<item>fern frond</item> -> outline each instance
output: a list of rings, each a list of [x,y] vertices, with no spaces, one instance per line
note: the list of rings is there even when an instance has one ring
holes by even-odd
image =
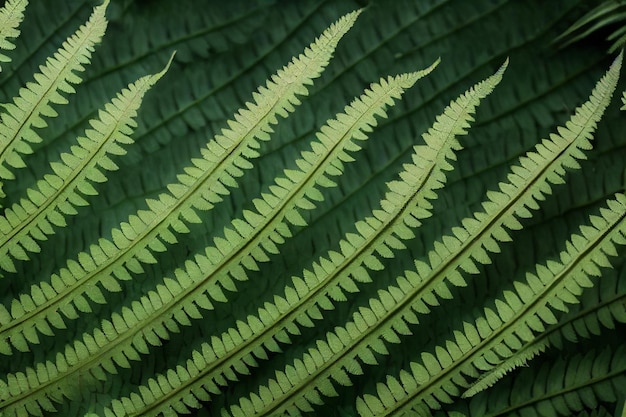
[[[54,55],[48,58],[46,62],[34,76],[34,81],[28,82],[19,92],[13,103],[4,104],[0,127],[0,190],[4,180],[15,180],[13,170],[26,166],[21,155],[32,154],[31,144],[43,141],[35,130],[47,126],[44,117],[55,117],[57,114],[52,104],[65,104],[69,101],[61,93],[70,94],[75,91],[72,85],[80,83],[82,79],[75,73],[84,70],[84,65],[89,64],[95,45],[101,41],[107,26],[105,13],[109,0],[105,0],[100,6],[95,7],[88,21],[66,40]]]
[[[580,107],[564,127],[558,127],[559,135],[554,134],[536,147],[534,151],[521,158],[518,165],[514,165],[507,177],[508,181],[500,184],[498,192],[488,191],[486,200],[482,203],[483,211],[463,220],[460,227],[452,227],[452,233],[435,242],[426,262],[416,259],[414,277],[404,277],[402,287],[418,286],[414,289],[416,298],[414,310],[425,314],[430,311],[428,305],[439,305],[437,298],[450,298],[449,285],[466,286],[462,272],[473,274],[478,272],[477,265],[491,262],[489,253],[498,253],[500,242],[510,241],[509,231],[521,229],[520,219],[532,217],[531,211],[538,208],[538,202],[551,192],[551,184],[562,184],[566,168],[578,168],[577,159],[586,158],[582,151],[591,147],[592,132],[609,103],[617,82],[622,57],[621,53],[607,73],[597,84],[587,102]]]
[[[271,126],[278,122],[277,116],[286,117],[299,102],[297,95],[307,95],[306,87],[319,75],[328,63],[339,40],[349,29],[359,15],[358,11],[347,15],[331,26],[298,57],[274,75],[253,95],[254,101],[238,112],[225,129],[202,149],[203,158],[198,158],[178,176],[180,182],[169,186],[171,194],[163,193],[156,199],[147,199],[148,210],[139,210],[111,232],[112,240],[102,238],[86,252],[79,253],[77,260],[69,260],[67,266],[51,277],[52,292],[49,283],[34,286],[26,304],[15,300],[21,320],[12,327],[12,334],[24,349],[24,324],[28,321],[42,322],[49,321],[54,328],[65,328],[64,320],[78,318],[76,308],[80,311],[92,311],[85,296],[98,303],[102,298],[98,283],[106,290],[114,292],[121,291],[120,280],[129,280],[132,273],[144,273],[143,264],[155,263],[154,253],[166,251],[166,245],[177,243],[176,233],[189,232],[187,225],[201,221],[196,211],[209,209],[229,193],[228,187],[236,187],[235,178],[243,175],[243,170],[251,167],[249,159],[258,156],[259,140],[268,140]],[[44,298],[33,296],[42,292],[49,295]],[[33,327],[27,331],[38,333],[40,329]],[[30,339],[37,340],[36,334]]]
[[[164,70],[157,74],[143,77],[130,85],[99,111],[99,117],[90,121],[91,128],[86,130],[84,136],[77,137],[77,143],[70,147],[70,152],[60,154],[59,160],[51,163],[51,172],[44,175],[37,181],[35,187],[26,190],[26,197],[6,210],[0,217],[0,268],[15,273],[13,259],[28,260],[28,252],[40,252],[38,241],[47,240],[48,236],[54,233],[54,227],[66,227],[65,216],[77,214],[76,207],[88,205],[87,197],[98,193],[93,184],[106,182],[107,179],[103,172],[118,169],[111,156],[123,156],[126,152],[122,146],[134,143],[130,136],[134,129],[137,112],[147,91],[164,75],[171,62],[171,58]],[[41,300],[32,303],[32,299],[14,302],[14,309],[26,313],[22,305],[41,305]],[[56,291],[44,295],[45,299],[54,298]],[[0,334],[4,333],[3,325],[7,324],[0,321]],[[12,320],[11,327],[15,326],[16,322]],[[0,340],[7,338],[0,335]],[[14,320],[20,318],[13,315]]]
[[[485,308],[485,314],[477,319],[474,324],[463,323],[463,332],[455,331],[454,337],[430,352],[422,353],[420,362],[411,362],[411,372],[401,372],[401,381],[388,375],[386,383],[377,385],[378,397],[366,396],[359,400],[358,407],[362,415],[387,415],[391,413],[412,411],[419,414],[448,402],[468,387],[467,376],[474,378],[485,372],[489,375],[487,380],[479,379],[464,395],[472,395],[485,388],[506,370],[505,360],[514,357],[514,352],[521,352],[514,361],[507,364],[517,366],[546,347],[544,343],[538,343],[525,350],[522,345],[533,342],[537,334],[545,332],[546,326],[558,323],[554,312],[567,310],[566,304],[577,304],[583,289],[593,286],[591,278],[599,276],[599,268],[610,266],[607,255],[617,256],[616,244],[623,246],[626,242],[626,195],[616,195],[616,200],[609,200],[606,208],[602,209],[599,216],[591,216],[591,225],[581,227],[581,234],[573,234],[560,256],[560,262],[550,261],[543,265],[538,265],[534,274],[528,274],[525,282],[514,282],[515,291],[505,290],[502,296],[495,301],[494,306]],[[393,397],[386,396],[389,390],[393,390]]]
[[[429,253],[429,264],[420,261],[416,262],[417,274],[411,274],[398,281],[399,287],[415,288],[416,292],[410,308],[417,313],[429,313],[430,307],[438,304],[437,296],[445,299],[451,296],[443,277],[453,284],[461,278],[459,268],[470,274],[478,272],[475,262],[484,263],[490,262],[489,252],[499,252],[499,241],[506,241],[510,239],[507,229],[514,230],[521,228],[518,218],[527,218],[531,216],[529,209],[538,209],[537,201],[551,192],[550,184],[560,184],[565,173],[564,167],[578,168],[576,160],[584,157],[580,150],[590,148],[591,134],[609,102],[617,81],[622,55],[620,54],[607,73],[597,84],[587,102],[578,109],[564,128],[558,128],[560,135],[551,135],[551,140],[544,140],[536,149],[520,159],[520,166],[513,166],[512,172],[508,175],[509,183],[500,183],[500,193],[488,192],[488,201],[482,204],[485,211],[463,221],[463,228],[453,228],[454,237],[448,236],[435,244],[435,250]],[[544,309],[546,322],[553,317],[549,309]],[[501,319],[492,312],[491,317],[496,321]],[[374,409],[381,404],[376,401],[372,401]],[[536,328],[544,331],[540,321]],[[429,404],[439,404],[434,399]]]
[[[16,46],[8,39],[13,39],[19,37],[20,31],[18,28],[24,17],[24,11],[28,3],[28,0],[8,0],[0,10],[0,50],[13,50]],[[12,59],[3,53],[0,53],[0,62],[10,62]],[[0,72],[2,69],[0,66]]]
[[[601,325],[613,329],[616,321],[626,323],[626,306],[622,290],[611,288],[610,295],[600,296],[600,302],[594,305],[590,310],[586,310],[567,320],[561,320],[536,336],[532,341],[525,343],[523,347],[518,350],[491,371],[481,375],[478,381],[473,384],[463,395],[463,397],[470,397],[491,386],[509,372],[525,363],[540,352],[544,351],[550,344],[559,347],[563,344],[563,337],[575,343],[579,336],[588,338],[590,334],[599,334]],[[595,260],[588,261],[590,265],[596,264],[601,267],[610,266],[604,252],[608,251],[611,255],[616,256],[617,252],[610,248],[605,248],[603,252],[598,253]],[[620,109],[626,110],[626,91],[622,97],[622,101],[625,105]],[[561,311],[565,308],[560,301]],[[602,222],[597,217],[595,223]]]
[[[277,236],[282,240],[290,234],[289,224],[300,225],[300,218],[296,208],[309,198],[317,198],[317,185],[328,185],[328,176],[340,175],[343,161],[352,160],[347,152],[360,149],[352,140],[363,140],[367,137],[364,133],[372,130],[377,124],[376,117],[386,117],[385,108],[402,95],[403,91],[432,70],[433,66],[426,70],[381,80],[380,84],[375,84],[334,119],[321,128],[317,141],[312,144],[311,151],[306,151],[298,162],[299,170],[285,170],[285,177],[277,180],[277,186],[269,190],[277,195],[267,194],[253,201],[259,213],[248,212],[243,220],[233,221],[233,229],[225,229],[225,236],[228,240],[215,240],[215,246],[207,249],[207,256],[198,255],[194,262],[188,261],[187,271],[180,270],[176,272],[176,279],[164,278],[164,284],[157,286],[157,291],[142,299],[141,303],[151,304],[142,307],[143,323],[134,316],[138,305],[135,301],[123,316],[113,314],[111,331],[104,337],[99,329],[85,344],[78,342],[73,346],[68,345],[64,356],[76,358],[80,347],[104,344],[102,355],[113,357],[119,366],[128,366],[127,357],[134,358],[145,349],[146,341],[153,345],[160,343],[153,332],[157,329],[158,337],[167,338],[168,331],[178,331],[177,323],[189,324],[189,318],[198,318],[199,313],[193,300],[204,307],[204,302],[195,299],[208,300],[206,292],[213,298],[221,300],[223,295],[217,283],[226,286],[223,279],[232,280],[225,272],[222,279],[210,280],[205,278],[210,271],[214,272],[231,262],[232,255],[236,255],[244,260],[235,260],[235,271],[241,270],[246,257],[259,261],[258,256],[272,250],[268,242],[276,243]],[[72,367],[60,366],[63,372],[55,372],[55,378],[46,378],[44,385],[56,392],[57,380],[82,370],[83,362]],[[87,365],[93,364],[94,349],[89,348],[91,355],[81,359],[89,359]],[[12,397],[11,404],[19,402],[27,393]],[[77,309],[87,308],[78,297]],[[138,332],[133,340],[128,339],[128,332]],[[96,374],[108,368],[98,364]],[[147,325],[143,329],[133,326],[141,324]],[[36,387],[37,393],[45,391],[40,387]],[[119,337],[112,337],[112,333],[117,333]],[[117,345],[118,340],[125,346]]]
[[[248,212],[245,220],[233,221],[233,229],[227,229],[223,242],[215,239],[215,246],[206,249],[206,256],[197,255],[194,261],[188,260],[186,268],[177,270],[174,278],[167,278],[146,296],[122,309],[122,315],[114,313],[110,321],[104,320],[101,329],[97,327],[93,335],[85,334],[82,339],[68,345],[56,364],[47,365],[55,369],[54,376],[35,382],[26,390],[8,400],[11,408],[17,407],[30,391],[53,393],[65,385],[64,381],[76,374],[90,371],[96,379],[105,371],[113,372],[116,366],[128,367],[128,359],[138,359],[140,353],[145,353],[147,344],[160,345],[160,339],[167,339],[170,332],[178,332],[178,324],[189,325],[190,319],[202,317],[196,305],[212,309],[212,301],[224,301],[224,295],[219,284],[228,287],[233,279],[228,274],[228,270],[241,271],[246,262],[235,257],[261,260],[258,254],[264,255],[272,250],[268,242],[280,244],[276,236],[283,241],[290,233],[289,225],[301,224],[287,213],[296,213],[301,201],[311,197],[319,184],[328,184],[328,176],[340,176],[342,162],[352,159],[347,152],[360,149],[352,139],[366,140],[365,133],[377,126],[376,117],[386,116],[385,108],[390,105],[420,78],[429,73],[435,66],[426,70],[382,79],[379,84],[374,84],[358,99],[319,130],[318,140],[312,143],[311,150],[302,152],[302,159],[298,160],[299,169],[285,170],[285,176],[275,181],[281,188],[271,188],[272,195],[265,195],[254,201],[259,213]],[[69,366],[65,366],[71,358],[78,358]],[[102,359],[101,363],[94,363],[94,356]],[[237,280],[246,278],[232,274]],[[219,272],[223,267],[227,272]]]
[[[573,415],[586,409],[597,409],[602,404],[613,404],[623,401],[623,387],[626,382],[626,346],[622,343],[615,346],[610,345],[567,357],[557,357],[554,361],[546,362],[539,368],[528,368],[521,370],[514,380],[504,380],[499,384],[473,398],[470,404],[470,416],[491,417],[505,415],[535,415],[539,412],[543,415]],[[623,411],[623,404],[622,409],[616,408],[618,417]],[[492,400],[498,398],[497,402]]]

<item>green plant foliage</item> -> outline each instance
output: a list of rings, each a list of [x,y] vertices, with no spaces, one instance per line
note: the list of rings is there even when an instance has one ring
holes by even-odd
[[[604,29],[608,28],[612,30],[605,39],[611,43],[608,51],[612,53],[620,49],[626,42],[626,26],[624,22],[626,19],[626,2],[620,0],[604,1],[584,15],[558,37],[555,41],[562,41],[566,45],[576,42]]]
[[[620,19],[620,2],[595,2],[582,8],[573,0],[560,3],[452,0],[372,2],[302,0],[297,2],[212,2],[188,0],[188,10],[168,1],[110,0],[68,0],[50,10],[48,1],[7,0],[0,11],[1,86],[5,100],[0,116],[0,416],[244,416],[265,415],[618,416],[624,413],[626,365],[626,195],[626,138],[623,127],[626,93],[619,83],[623,53],[608,60],[579,30],[599,19],[598,27]],[[572,35],[578,50],[561,43]],[[622,109],[611,99],[621,93]]]

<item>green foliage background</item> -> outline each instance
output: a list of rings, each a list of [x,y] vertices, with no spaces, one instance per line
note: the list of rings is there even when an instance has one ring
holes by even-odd
[[[122,169],[109,175],[99,194],[52,239],[42,244],[42,253],[20,266],[16,277],[0,280],[0,294],[16,294],[50,274],[136,210],[144,207],[144,198],[157,195],[176,173],[249,97],[253,90],[341,15],[366,5],[365,11],[340,44],[333,60],[295,115],[279,124],[271,142],[262,144],[262,156],[234,193],[177,245],[124,290],[127,295],[142,292],[173,271],[190,254],[204,247],[213,232],[221,229],[234,215],[251,206],[250,198],[268,186],[284,166],[289,167],[320,125],[380,76],[422,69],[441,56],[442,64],[407,93],[375,131],[355,163],[347,165],[338,187],[325,192],[326,201],[306,216],[310,226],[302,231],[231,297],[232,301],[200,320],[120,376],[93,397],[96,403],[124,392],[146,376],[173,364],[203,337],[227,329],[233,317],[246,317],[304,266],[328,249],[379,201],[386,185],[410,157],[410,150],[447,103],[471,85],[493,73],[509,56],[510,66],[499,88],[479,107],[477,120],[469,135],[461,139],[465,146],[435,206],[434,212],[404,253],[398,255],[363,293],[328,314],[328,319],[302,335],[301,344],[331,329],[375,292],[427,251],[430,243],[476,209],[486,190],[494,188],[512,162],[565,120],[586,97],[612,60],[600,32],[560,50],[553,39],[598,2],[570,0],[548,1],[465,0],[289,1],[113,0],[108,12],[111,23],[102,45],[98,48],[75,97],[50,124],[49,136],[20,172],[19,181],[7,183],[8,206],[84,127],[87,119],[116,91],[136,77],[161,70],[173,50],[178,51],[170,70],[145,99],[129,155],[116,161]],[[556,188],[555,193],[495,259],[444,309],[436,309],[422,324],[418,333],[396,346],[382,367],[371,367],[368,376],[354,380],[359,390],[373,390],[373,382],[399,370],[461,318],[469,320],[486,301],[541,260],[555,258],[565,240],[608,195],[624,189],[626,156],[624,121],[615,98],[596,134],[595,147],[579,171],[568,174],[566,185]],[[42,61],[85,20],[96,3],[88,0],[38,0],[29,5],[11,64],[3,66],[0,84],[2,98],[13,97]],[[534,371],[566,355],[625,344],[626,327],[623,323],[556,349],[552,348],[530,363]],[[622,289],[614,296],[626,303],[626,272],[623,255],[613,262],[616,269],[603,271],[602,283],[585,294],[580,309],[593,304],[604,287]],[[98,324],[98,315],[116,308],[123,296],[116,294],[111,303],[70,324],[66,334],[82,333]],[[38,352],[1,362],[0,374],[25,368]],[[522,370],[509,375],[493,394],[479,395],[472,406],[506,393]],[[43,339],[43,352],[63,345],[63,337]],[[77,403],[67,403],[58,415],[77,415],[83,411]],[[353,415],[354,409],[343,403],[336,408],[338,415]],[[457,402],[450,408],[466,412],[470,400]],[[615,400],[604,404],[614,411]]]

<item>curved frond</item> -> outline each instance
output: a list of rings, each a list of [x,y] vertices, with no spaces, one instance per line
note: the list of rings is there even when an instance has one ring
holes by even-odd
[[[34,75],[34,81],[28,82],[25,87],[21,88],[19,94],[12,103],[5,104],[1,115],[0,132],[0,190],[3,180],[15,180],[13,170],[25,167],[22,155],[33,153],[30,144],[42,142],[36,130],[47,126],[44,117],[55,117],[58,113],[53,109],[52,104],[65,104],[69,101],[61,93],[70,94],[75,92],[73,85],[80,83],[82,79],[75,73],[84,70],[84,65],[89,64],[95,45],[101,41],[107,26],[105,13],[109,0],[105,0],[100,6],[95,7],[88,21],[63,43],[62,47],[40,67],[40,72]]]
[[[24,11],[28,3],[28,0],[8,0],[0,10],[0,50],[12,50],[16,47],[9,39],[17,38],[21,32],[18,28],[24,17]],[[10,57],[0,52],[0,62],[10,62]]]

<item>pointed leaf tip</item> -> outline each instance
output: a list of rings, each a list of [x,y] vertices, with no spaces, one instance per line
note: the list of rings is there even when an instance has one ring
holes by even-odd
[[[508,67],[510,58],[508,57],[507,57],[504,62],[497,71],[496,74],[502,75],[506,70]]]
[[[170,57],[164,68],[157,74],[154,75],[159,79],[168,71],[170,67],[177,52],[175,49],[170,56]]]
[[[622,49],[612,64],[612,66],[617,66],[619,70],[620,67],[621,68],[624,52],[624,50]]]
[[[110,0],[105,0],[99,5],[94,7],[93,11],[93,15],[104,16],[110,2]]]
[[[411,88],[418,80],[428,75],[438,66],[441,61],[441,58],[437,58],[430,66],[421,70],[409,73],[399,75],[395,78],[400,78],[400,77],[404,78],[404,82],[402,84],[402,88],[405,89]]]
[[[365,9],[358,9],[344,15],[335,22],[329,29],[339,32],[342,35],[348,32],[354,24],[359,16],[363,11]]]

